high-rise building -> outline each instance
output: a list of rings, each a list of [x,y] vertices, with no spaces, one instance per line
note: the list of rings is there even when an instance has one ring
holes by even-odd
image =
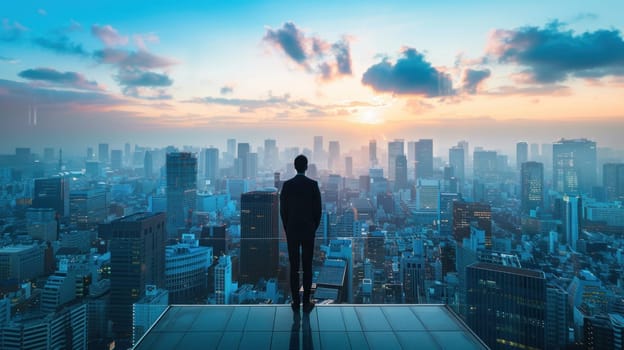
[[[438,212],[440,207],[440,184],[438,180],[428,179],[419,178],[416,183],[416,209],[423,211],[431,211]]]
[[[144,174],[146,178],[152,178],[153,176],[153,163],[152,152],[150,151],[146,151],[144,157]]]
[[[567,304],[568,294],[563,288],[555,285],[547,285],[546,308],[545,333],[546,349],[564,348],[568,341],[568,335],[569,329],[568,325],[569,321]]]
[[[167,189],[167,233],[170,238],[178,238],[178,229],[190,226],[192,213],[195,209],[197,188],[197,159],[193,154],[186,152],[175,152],[167,154],[166,159]]]
[[[467,324],[491,349],[521,348],[526,349],[545,349],[545,332],[544,325],[546,317],[546,280],[543,272],[489,263],[479,262],[466,267],[467,285]]]
[[[231,257],[227,255],[223,255],[219,257],[219,260],[215,268],[214,276],[215,280],[214,284],[215,288],[215,304],[230,304],[230,295],[232,291],[232,266]]]
[[[586,347],[586,349],[622,349],[624,344],[624,316],[617,313],[610,313],[589,317],[585,317],[583,327],[583,343]]]
[[[276,144],[276,140],[272,139],[266,139],[264,142],[264,154],[263,165],[264,169],[271,171],[276,171],[278,167],[279,155],[278,149]]]
[[[48,241],[52,242],[58,240],[58,223],[56,219],[56,213],[54,209],[50,208],[29,208],[26,213],[26,228],[28,233],[32,238],[40,240],[44,242]]]
[[[314,163],[318,164],[322,164],[323,159],[324,157],[323,140],[323,136],[314,136],[313,143],[313,155]]]
[[[563,139],[553,144],[553,189],[561,193],[568,194],[592,194],[592,187],[596,185],[597,164],[596,153],[596,143],[585,139],[578,139],[570,140]]]
[[[407,254],[401,257],[400,264],[400,276],[404,292],[404,303],[411,304],[416,304],[425,303],[426,299],[425,288],[425,259],[424,255],[415,253],[411,254]]]
[[[121,169],[123,164],[123,155],[122,150],[119,150],[113,149],[110,154],[111,166],[112,169],[117,170]]]
[[[109,318],[113,323],[113,330],[116,339],[131,340],[133,331],[132,326],[132,305],[140,299],[145,293],[146,285],[153,285],[159,288],[165,288],[165,244],[166,240],[165,213],[137,213],[114,221],[102,228],[109,230],[111,235],[110,244],[111,261]]]
[[[47,148],[44,148],[44,153],[43,158],[44,162],[49,163],[54,162],[55,158],[54,152],[54,148],[49,147],[45,147]]]
[[[605,198],[607,201],[624,200],[624,163],[607,163],[603,165],[603,185],[605,192]]]
[[[238,143],[237,148],[237,157],[235,162],[237,170],[237,175],[242,178],[246,178],[249,177],[248,170],[248,158],[251,151],[250,144],[248,143]]]
[[[184,243],[167,246],[165,249],[165,288],[169,293],[169,298],[172,304],[191,304],[196,302],[201,299],[206,287],[206,273],[209,267],[212,263],[212,247],[199,246],[197,241],[191,233],[190,237],[183,236]]]
[[[473,166],[474,178],[482,182],[489,182],[496,179],[498,175],[497,172],[498,159],[497,158],[497,152],[493,151],[479,150],[475,150],[473,154]]]
[[[396,160],[398,156],[404,155],[404,141],[397,138],[396,140],[388,142],[388,180],[392,181],[396,181]]]
[[[454,146],[449,149],[449,164],[453,167],[454,175],[462,184],[465,180],[465,160],[464,156],[466,151],[460,147]]]
[[[44,252],[38,244],[28,245],[7,246],[0,248],[0,280],[15,279],[19,282],[36,278],[44,274]]]
[[[540,155],[539,149],[540,145],[536,143],[531,143],[530,146],[530,157],[526,160],[539,161],[540,161],[541,156]]]
[[[145,295],[135,303],[134,302],[132,311],[133,319],[133,345],[136,345],[136,343],[145,333],[158,319],[167,308],[169,304],[169,292],[163,289],[159,289],[153,285],[148,285],[145,289]]]
[[[378,165],[377,150],[377,145],[376,140],[370,140],[369,143],[369,165],[372,169]]]
[[[485,248],[490,249],[492,245],[491,241],[492,235],[492,230],[491,209],[489,204],[474,202],[467,202],[453,201],[453,236],[458,245],[462,245],[463,240],[470,237],[471,223],[476,223],[477,228],[485,232]]]
[[[241,227],[240,252],[240,283],[256,284],[261,279],[267,280],[278,276],[279,266],[279,216],[278,195],[275,189],[263,191],[255,191],[243,193],[241,197],[241,215],[240,219]]]
[[[204,177],[214,183],[218,177],[219,171],[219,152],[218,148],[211,147],[204,149]]]
[[[418,178],[431,179],[433,176],[433,139],[419,139],[415,144],[415,178],[418,179]]]
[[[350,178],[354,177],[353,176],[353,159],[351,156],[347,156],[346,158],[345,156],[345,177]]]
[[[580,196],[573,196],[565,195],[563,198],[563,227],[566,239],[566,242],[575,252],[577,247],[577,242],[579,238],[579,234],[581,230],[582,216],[583,209],[582,208],[582,200]]]
[[[245,178],[249,178],[253,179],[256,178],[258,169],[258,154],[254,152],[250,153],[248,153],[246,159],[246,174]]]
[[[65,217],[69,216],[69,180],[62,176],[54,176],[54,177],[38,179],[34,179],[34,191],[32,205],[33,208],[53,208],[59,217]]]
[[[106,164],[109,162],[109,145],[106,143],[100,143],[98,146],[98,159],[101,163]]]
[[[395,190],[407,189],[407,159],[405,155],[400,155],[396,157],[395,166]]]
[[[520,170],[522,164],[528,161],[528,143],[526,142],[518,142],[516,145],[516,170]]]
[[[544,190],[543,185],[543,164],[541,163],[530,161],[532,162],[525,162],[521,164],[521,203],[522,211],[527,214],[532,210],[534,210],[539,207],[543,207],[543,194]]]
[[[54,313],[59,307],[72,301],[76,298],[76,279],[74,274],[69,274],[66,272],[57,272],[50,276],[49,276],[41,293],[41,297],[40,301],[41,305],[41,311],[48,313]]]
[[[329,151],[328,164],[328,169],[331,171],[337,172],[339,167],[340,151],[340,146],[339,141],[329,141],[329,148],[328,153]]]

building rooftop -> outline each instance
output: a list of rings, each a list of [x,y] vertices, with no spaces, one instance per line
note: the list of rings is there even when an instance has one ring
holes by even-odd
[[[174,305],[169,307],[139,341],[134,349],[138,350],[181,349],[187,350],[216,348],[223,349],[409,349],[417,348],[428,349],[487,349],[486,345],[449,309],[442,305],[365,305],[338,304],[334,305],[317,305],[310,314],[294,314],[288,305]]]
[[[544,272],[540,271],[514,267],[482,262],[476,262],[468,267],[490,270],[520,275],[533,278],[539,278],[544,279],[545,277]]]

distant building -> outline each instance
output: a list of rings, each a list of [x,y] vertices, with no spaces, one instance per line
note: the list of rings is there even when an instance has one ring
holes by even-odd
[[[34,191],[32,205],[33,208],[53,208],[59,217],[65,217],[69,216],[69,196],[70,192],[68,179],[62,176],[53,176],[55,177],[36,179],[34,181]]]
[[[169,291],[162,289],[160,289],[153,285],[147,285],[145,288],[145,295],[135,303],[132,305],[133,325],[133,339],[132,343],[135,344],[158,319],[167,308],[169,304]]]
[[[521,180],[520,184],[521,188],[521,204],[523,213],[529,214],[531,210],[534,210],[538,208],[543,208],[544,178],[543,171],[543,164],[536,162],[525,162],[521,164]]]
[[[70,206],[71,212],[70,219],[70,223],[74,225],[79,229],[89,229],[96,228],[98,224],[104,222],[106,219],[108,214],[109,200],[107,193],[104,189],[94,188],[96,189],[89,189],[70,191]]]
[[[624,316],[616,313],[610,313],[589,317],[585,317],[583,327],[583,342],[587,350],[588,349],[622,349],[624,345]]]
[[[546,349],[564,348],[568,342],[569,334],[569,313],[567,304],[568,294],[565,290],[558,286],[548,284],[547,289],[545,330],[546,332]]]
[[[219,148],[209,147],[211,148],[204,149],[203,153],[204,157],[204,177],[208,180],[210,180],[212,185],[214,185],[216,181],[219,177]]]
[[[405,155],[397,155],[395,162],[395,190],[407,189],[407,159]]]
[[[545,335],[544,324],[546,317],[546,280],[543,272],[479,262],[467,267],[467,324],[490,348],[495,349],[515,348],[534,349],[545,349]]]
[[[613,201],[617,200],[622,201],[624,200],[624,163],[607,163],[603,165],[603,185],[605,192],[605,196],[607,201]]]
[[[256,284],[261,279],[267,280],[278,276],[279,264],[279,207],[277,191],[273,190],[247,192],[241,195],[241,213],[240,273],[239,277],[242,284]]]
[[[526,142],[518,142],[516,145],[516,169],[521,171],[521,167],[523,163],[527,162],[529,158],[528,155],[528,143]]]
[[[190,304],[198,302],[206,290],[206,275],[208,268],[212,263],[212,247],[204,247],[198,245],[198,241],[192,238],[190,243],[180,243],[175,245],[167,246],[165,250],[165,288],[169,293],[169,298],[172,304]]]
[[[223,255],[219,257],[219,260],[214,270],[214,276],[215,300],[216,304],[230,304],[230,298],[232,291],[232,264],[231,257],[227,255]]]
[[[492,215],[490,205],[483,203],[453,201],[453,236],[458,245],[462,245],[463,239],[470,237],[470,227],[472,222],[476,223],[477,227],[485,232],[485,249],[491,249],[492,231]]]
[[[424,179],[431,179],[433,176],[433,139],[420,139],[414,143],[415,149],[415,179],[421,178]]]
[[[100,143],[98,146],[98,159],[101,163],[106,164],[109,162],[109,144],[105,143]]]
[[[122,150],[112,150],[110,159],[111,161],[111,168],[114,170],[119,170],[122,168],[123,164],[123,154]]]
[[[456,178],[458,178],[460,182],[464,182],[466,180],[465,173],[465,163],[466,161],[464,157],[465,153],[464,149],[460,147],[455,146],[449,149],[449,163],[451,167],[453,167],[454,174]]]
[[[166,159],[167,189],[167,233],[169,238],[179,238],[178,230],[190,227],[191,223],[191,217],[196,205],[197,183],[197,159],[193,154],[186,152],[174,152],[167,154]]]
[[[563,227],[567,244],[576,252],[577,246],[577,242],[579,238],[579,233],[581,232],[582,216],[583,210],[581,197],[577,196],[571,196],[565,195],[563,198]]]
[[[563,194],[592,194],[592,187],[596,185],[597,158],[596,151],[596,143],[585,139],[570,140],[562,139],[553,144],[553,189]]]
[[[26,213],[26,228],[29,235],[34,238],[44,242],[49,241],[54,241],[58,239],[57,229],[58,227],[55,210],[51,208],[29,208]]]
[[[397,139],[388,143],[388,181],[396,181],[396,160],[398,156],[404,155],[404,141]]]
[[[41,311],[48,313],[56,311],[59,307],[72,301],[76,298],[76,279],[74,274],[69,274],[66,272],[58,272],[53,275],[49,276],[41,294]]]
[[[0,248],[0,280],[15,279],[19,282],[33,279],[41,276],[44,272],[44,251],[40,246],[36,245],[25,245],[7,246]]]

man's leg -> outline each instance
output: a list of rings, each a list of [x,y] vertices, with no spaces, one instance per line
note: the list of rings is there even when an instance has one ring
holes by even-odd
[[[314,248],[314,237],[309,238],[302,239],[302,257],[303,279],[303,287],[304,291],[303,296],[303,302],[308,303],[309,301],[312,282],[312,264]]]
[[[287,242],[289,259],[290,267],[290,283],[291,295],[294,303],[298,305],[300,303],[299,288],[299,278],[300,256],[299,248],[300,244],[299,240],[294,237],[287,237]]]

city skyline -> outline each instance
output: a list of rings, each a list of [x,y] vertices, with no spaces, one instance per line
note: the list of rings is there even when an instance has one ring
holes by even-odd
[[[617,131],[622,129],[624,106],[617,94],[624,83],[622,77],[624,42],[617,14],[624,5],[613,0],[587,6],[585,2],[551,2],[535,6],[479,1],[468,4],[452,1],[437,4],[394,2],[381,7],[373,2],[297,4],[276,1],[218,5],[184,2],[174,5],[112,2],[105,5],[77,5],[70,2],[5,4],[0,29],[0,100],[2,125],[0,151],[5,152],[23,146],[76,148],[86,144],[131,142],[150,146],[181,145],[222,145],[229,136],[256,144],[275,135],[282,143],[291,144],[322,134],[329,140],[339,140],[344,151],[375,137],[382,144],[394,138],[439,140],[440,149],[449,148],[457,140],[467,139],[473,144],[495,149],[502,141],[553,142],[557,139],[587,137],[608,148],[622,145]]]

